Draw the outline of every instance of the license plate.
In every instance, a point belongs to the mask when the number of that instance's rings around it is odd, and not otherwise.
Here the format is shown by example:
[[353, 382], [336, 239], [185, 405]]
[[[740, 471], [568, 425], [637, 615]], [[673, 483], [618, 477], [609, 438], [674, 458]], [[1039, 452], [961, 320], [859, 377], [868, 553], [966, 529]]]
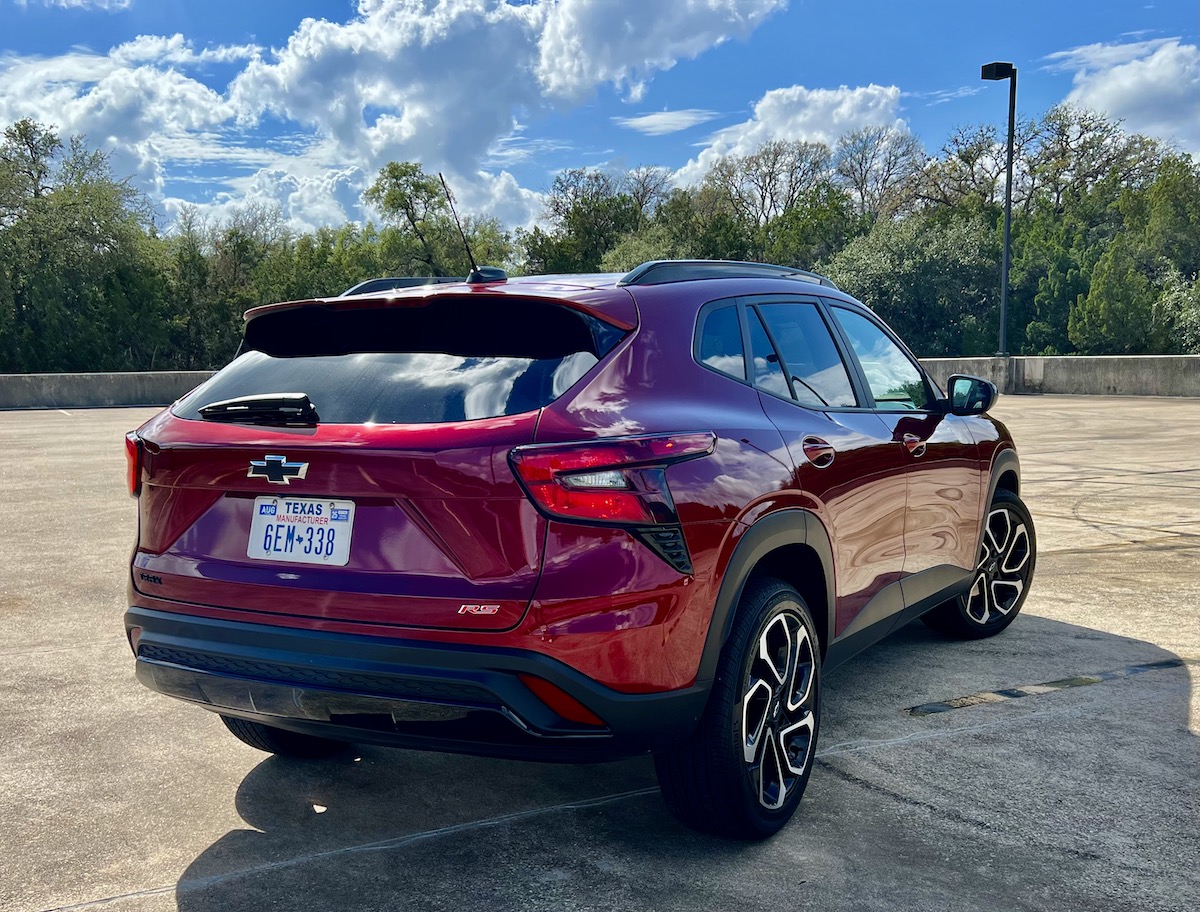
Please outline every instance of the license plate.
[[355, 505], [353, 501], [275, 496], [260, 496], [255, 499], [246, 556], [252, 559], [339, 566], [348, 564]]

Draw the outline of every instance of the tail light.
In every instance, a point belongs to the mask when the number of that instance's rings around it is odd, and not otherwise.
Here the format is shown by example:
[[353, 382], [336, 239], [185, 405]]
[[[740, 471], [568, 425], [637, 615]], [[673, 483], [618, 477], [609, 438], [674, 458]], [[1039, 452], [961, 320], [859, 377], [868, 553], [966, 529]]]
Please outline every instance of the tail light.
[[513, 450], [510, 457], [514, 471], [532, 500], [545, 513], [557, 518], [582, 522], [620, 525], [649, 526], [678, 523], [675, 507], [666, 483], [665, 470], [670, 464], [709, 455], [715, 447], [715, 435], [709, 431], [683, 434], [596, 440], [583, 443], [521, 446]]
[[125, 450], [127, 465], [127, 486], [130, 496], [137, 497], [140, 493], [142, 464], [143, 460], [143, 447], [142, 442], [135, 432], [129, 432], [125, 438]]

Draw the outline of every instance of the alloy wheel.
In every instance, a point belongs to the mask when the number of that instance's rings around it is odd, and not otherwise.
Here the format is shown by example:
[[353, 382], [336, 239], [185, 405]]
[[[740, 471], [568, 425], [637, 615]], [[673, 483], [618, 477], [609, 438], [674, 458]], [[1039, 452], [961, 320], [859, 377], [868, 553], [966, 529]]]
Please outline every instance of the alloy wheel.
[[1005, 505], [993, 508], [987, 518], [973, 583], [965, 598], [964, 612], [969, 619], [978, 625], [986, 625], [1008, 615], [1020, 602], [1032, 569], [1032, 551], [1029, 530], [1022, 518]]
[[759, 635], [756, 650], [751, 662], [741, 707], [741, 729], [743, 758], [759, 803], [768, 810], [777, 810], [782, 807], [801, 780], [810, 762], [815, 742], [815, 665], [813, 644], [806, 627], [794, 610], [786, 608], [770, 619]]

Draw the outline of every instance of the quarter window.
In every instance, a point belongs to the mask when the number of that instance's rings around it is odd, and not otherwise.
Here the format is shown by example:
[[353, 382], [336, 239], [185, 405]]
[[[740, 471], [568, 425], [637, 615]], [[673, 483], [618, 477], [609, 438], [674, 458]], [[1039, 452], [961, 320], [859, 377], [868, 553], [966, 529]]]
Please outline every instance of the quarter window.
[[709, 311], [704, 317], [699, 335], [697, 356], [700, 362], [706, 366], [740, 380], [746, 380], [745, 358], [737, 307], [733, 303]]
[[831, 335], [815, 304], [795, 301], [763, 303], [756, 306], [777, 345], [792, 386], [795, 398], [801, 404], [812, 408], [833, 407], [854, 407], [858, 405], [847, 371]]
[[846, 333], [861, 365], [877, 409], [894, 411], [926, 409], [929, 404], [928, 388], [919, 369], [903, 351], [877, 324], [855, 312], [835, 306], [833, 312]]

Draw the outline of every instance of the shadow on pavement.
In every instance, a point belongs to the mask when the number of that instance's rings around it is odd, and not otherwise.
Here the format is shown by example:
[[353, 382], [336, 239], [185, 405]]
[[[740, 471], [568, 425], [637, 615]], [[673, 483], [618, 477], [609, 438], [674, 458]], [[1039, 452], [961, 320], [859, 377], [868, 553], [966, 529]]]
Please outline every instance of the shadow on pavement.
[[305, 762], [269, 757], [248, 774], [236, 792], [236, 808], [249, 827], [226, 834], [194, 860], [176, 885], [178, 908], [190, 912], [239, 909], [704, 909], [824, 906], [829, 908], [1096, 909], [1200, 908], [1200, 891], [1187, 877], [1197, 856], [1196, 784], [1200, 769], [1196, 738], [1188, 731], [1189, 671], [1179, 665], [1057, 691], [972, 705], [928, 716], [910, 716], [908, 707], [1176, 658], [1149, 643], [1027, 615], [1000, 637], [971, 643], [950, 642], [914, 623], [827, 676], [819, 761], [797, 819], [770, 843], [741, 844], [704, 837], [676, 825], [658, 795], [648, 758], [594, 766], [557, 766], [358, 747], [330, 760]]

